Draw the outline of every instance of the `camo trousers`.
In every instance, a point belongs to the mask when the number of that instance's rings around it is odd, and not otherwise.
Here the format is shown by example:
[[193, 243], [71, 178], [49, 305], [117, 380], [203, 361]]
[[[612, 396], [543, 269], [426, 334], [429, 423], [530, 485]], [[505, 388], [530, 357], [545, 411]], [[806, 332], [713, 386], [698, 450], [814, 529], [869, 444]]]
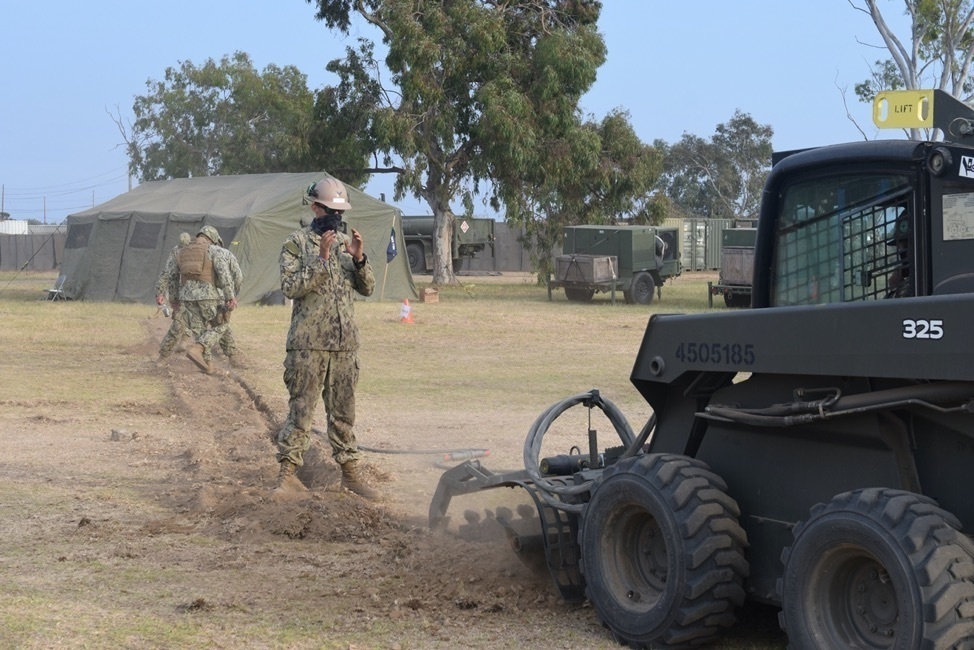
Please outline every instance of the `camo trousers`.
[[281, 461], [286, 459], [298, 466], [302, 465], [304, 454], [310, 446], [313, 417], [320, 397], [324, 404], [327, 418], [327, 434], [332, 450], [332, 457], [339, 464], [358, 459], [359, 454], [353, 429], [355, 420], [355, 390], [359, 375], [357, 351], [292, 350], [288, 351], [285, 361], [284, 381], [289, 393], [289, 412], [288, 417], [277, 437], [278, 452], [276, 460]]
[[160, 356], [165, 357], [169, 356], [184, 335], [188, 334], [188, 328], [185, 309], [181, 307], [173, 312], [172, 322], [160, 345]]
[[218, 343], [223, 334], [222, 329], [214, 327], [213, 323], [217, 316], [218, 307], [222, 304], [222, 300], [198, 300], [196, 301], [182, 301], [180, 305], [180, 311], [186, 310], [187, 325], [196, 342], [203, 346], [203, 358], [207, 361], [212, 360], [213, 347]]
[[228, 358], [234, 356], [237, 350], [237, 346], [231, 329], [228, 322], [214, 329], [221, 331], [221, 337], [219, 341], [220, 348]]

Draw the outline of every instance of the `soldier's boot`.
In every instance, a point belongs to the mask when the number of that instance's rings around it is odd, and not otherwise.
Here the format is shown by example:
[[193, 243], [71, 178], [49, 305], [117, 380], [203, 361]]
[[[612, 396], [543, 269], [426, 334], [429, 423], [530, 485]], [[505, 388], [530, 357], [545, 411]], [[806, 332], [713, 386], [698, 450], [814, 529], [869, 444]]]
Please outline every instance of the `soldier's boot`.
[[188, 358], [202, 370], [205, 374], [212, 374], [214, 370], [212, 362], [204, 358], [204, 349], [202, 345], [196, 342], [189, 350], [186, 354]]
[[381, 496], [379, 491], [369, 486], [365, 480], [364, 474], [357, 460], [351, 460], [341, 465], [342, 471], [342, 478], [341, 483], [342, 487], [368, 500], [378, 500]]
[[296, 475], [297, 465], [286, 459], [281, 461], [278, 476], [277, 485], [273, 491], [273, 496], [279, 498], [307, 491], [307, 489]]

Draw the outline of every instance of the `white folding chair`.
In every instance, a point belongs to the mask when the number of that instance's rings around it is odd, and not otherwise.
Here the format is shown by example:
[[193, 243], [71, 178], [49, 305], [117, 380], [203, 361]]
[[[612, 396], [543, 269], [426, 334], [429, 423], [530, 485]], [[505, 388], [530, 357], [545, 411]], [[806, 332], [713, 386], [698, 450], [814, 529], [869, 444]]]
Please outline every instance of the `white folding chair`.
[[52, 288], [48, 290], [48, 300], [66, 300], [63, 290], [63, 285], [66, 279], [66, 275], [60, 275]]

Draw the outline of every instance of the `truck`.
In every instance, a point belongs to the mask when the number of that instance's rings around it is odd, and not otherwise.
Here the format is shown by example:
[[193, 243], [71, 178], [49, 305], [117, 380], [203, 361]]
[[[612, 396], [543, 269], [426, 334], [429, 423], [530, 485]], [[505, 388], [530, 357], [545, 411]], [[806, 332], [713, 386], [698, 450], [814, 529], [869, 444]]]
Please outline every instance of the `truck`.
[[[522, 488], [534, 503], [516, 513], [495, 509], [490, 521], [468, 516], [466, 529], [500, 528], [522, 560], [542, 561], [564, 601], [587, 602], [614, 639], [633, 648], [717, 645], [747, 601], [773, 606], [791, 648], [931, 649], [971, 647], [974, 635], [974, 338], [974, 111], [948, 94], [937, 91], [887, 91], [876, 96], [873, 120], [881, 127], [941, 130], [944, 140], [879, 140], [824, 146], [776, 155], [765, 185], [756, 234], [751, 309], [685, 314], [653, 314], [649, 319], [629, 379], [652, 411], [637, 434], [617, 407], [595, 388], [564, 399], [540, 413], [524, 442], [524, 469], [494, 473], [473, 458], [444, 472], [430, 506], [430, 527], [445, 527], [450, 499], [500, 487]], [[604, 412], [619, 440], [601, 441], [592, 425], [564, 453], [540, 457], [544, 435], [559, 416], [575, 406]]]
[[554, 258], [554, 277], [548, 276], [547, 283], [549, 301], [555, 288], [563, 288], [568, 301], [590, 302], [596, 293], [611, 292], [614, 300], [616, 291], [621, 291], [627, 304], [651, 304], [656, 296], [661, 296], [663, 282], [681, 275], [680, 246], [680, 234], [678, 228], [634, 225], [578, 225], [565, 227], [562, 233], [562, 254]]
[[[494, 251], [494, 220], [489, 218], [480, 218], [457, 216], [455, 220], [451, 247], [453, 272], [457, 273], [461, 271], [464, 260], [473, 258], [489, 248], [493, 257]], [[414, 274], [432, 273], [432, 260], [434, 225], [434, 217], [430, 215], [403, 215], [402, 220], [403, 238], [405, 243], [410, 270]]]
[[717, 284], [708, 281], [708, 306], [713, 307], [713, 296], [722, 296], [725, 304], [729, 308], [749, 307], [751, 302], [751, 288], [754, 259], [754, 247], [757, 229], [749, 227], [723, 229], [721, 236], [720, 265]]

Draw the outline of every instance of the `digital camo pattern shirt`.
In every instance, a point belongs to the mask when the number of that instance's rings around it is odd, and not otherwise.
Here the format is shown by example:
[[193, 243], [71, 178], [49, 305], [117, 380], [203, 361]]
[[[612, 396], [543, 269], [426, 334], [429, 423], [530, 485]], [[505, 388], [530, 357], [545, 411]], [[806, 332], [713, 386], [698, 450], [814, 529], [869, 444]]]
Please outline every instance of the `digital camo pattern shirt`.
[[180, 283], [180, 274], [178, 264], [166, 268], [168, 288], [167, 294], [171, 298], [177, 295], [180, 302], [198, 301], [229, 301], [235, 297], [234, 278], [228, 260], [219, 252], [223, 249], [212, 243], [207, 251], [212, 264], [214, 284], [197, 280], [190, 280]]
[[356, 350], [359, 346], [359, 335], [354, 320], [354, 292], [367, 297], [373, 294], [375, 287], [375, 277], [367, 257], [362, 268], [357, 268], [354, 259], [346, 250], [347, 235], [340, 232], [327, 262], [319, 258], [320, 237], [309, 228], [296, 231], [289, 236], [282, 248], [280, 263], [283, 294], [293, 300], [291, 324], [287, 340], [286, 350], [320, 350], [339, 351]]

